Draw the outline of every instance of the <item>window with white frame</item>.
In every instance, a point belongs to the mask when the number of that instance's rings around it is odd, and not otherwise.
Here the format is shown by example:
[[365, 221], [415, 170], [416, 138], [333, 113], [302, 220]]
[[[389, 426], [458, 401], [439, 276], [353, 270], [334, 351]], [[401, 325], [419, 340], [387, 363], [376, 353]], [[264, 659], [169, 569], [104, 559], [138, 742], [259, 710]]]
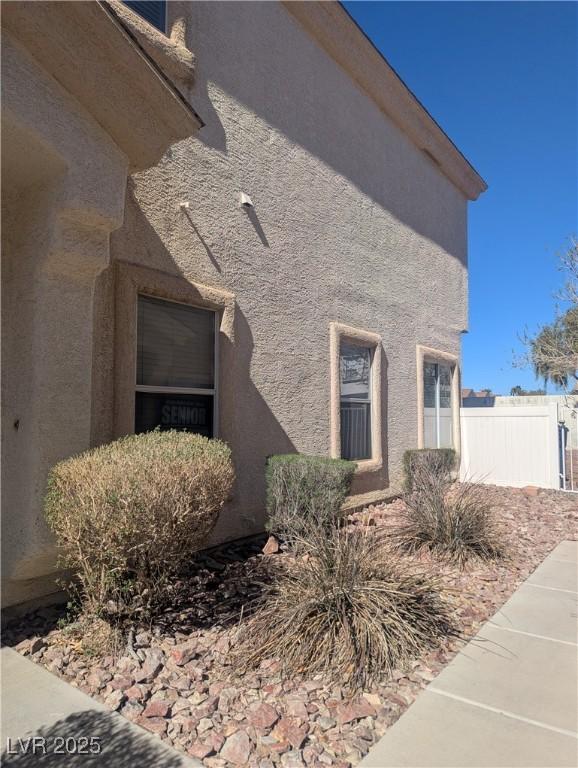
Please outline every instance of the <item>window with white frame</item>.
[[424, 448], [453, 448], [452, 377], [453, 372], [451, 364], [426, 360], [423, 365], [424, 409]]
[[341, 341], [339, 362], [340, 378], [340, 414], [341, 458], [353, 460], [363, 460], [372, 458], [372, 369], [373, 349], [346, 341]]
[[138, 295], [136, 392], [135, 397], [135, 433], [146, 432], [156, 428], [186, 430], [212, 438], [215, 434], [217, 398], [216, 394], [217, 370], [218, 314], [214, 311], [142, 295]]

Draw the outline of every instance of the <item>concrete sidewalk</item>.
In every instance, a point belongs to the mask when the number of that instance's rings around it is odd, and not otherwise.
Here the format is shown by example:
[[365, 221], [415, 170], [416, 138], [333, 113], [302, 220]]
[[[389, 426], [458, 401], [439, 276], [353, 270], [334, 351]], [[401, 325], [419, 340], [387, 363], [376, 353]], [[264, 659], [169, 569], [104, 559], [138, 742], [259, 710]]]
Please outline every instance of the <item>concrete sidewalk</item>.
[[363, 768], [438, 768], [514, 768], [559, 768], [563, 766], [578, 767], [578, 633], [577, 610], [578, 588], [578, 542], [564, 541], [554, 550], [479, 633], [428, 687], [360, 764]]
[[95, 768], [196, 768], [202, 764], [170, 748], [159, 739], [115, 713], [11, 649], [4, 646], [0, 651], [2, 693], [1, 746], [3, 768], [25, 768], [29, 767], [56, 768], [88, 766]]

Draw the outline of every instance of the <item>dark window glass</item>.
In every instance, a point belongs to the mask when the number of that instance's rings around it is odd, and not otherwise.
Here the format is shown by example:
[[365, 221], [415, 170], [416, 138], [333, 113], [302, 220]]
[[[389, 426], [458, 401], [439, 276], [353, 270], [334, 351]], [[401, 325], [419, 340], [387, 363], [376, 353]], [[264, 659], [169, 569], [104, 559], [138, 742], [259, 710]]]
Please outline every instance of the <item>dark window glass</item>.
[[440, 408], [451, 408], [451, 370], [449, 366], [439, 364], [439, 369], [440, 400]]
[[436, 406], [437, 369], [437, 365], [432, 363], [424, 363], [424, 408], [435, 408]]
[[140, 433], [159, 428], [163, 430], [174, 429], [194, 432], [212, 438], [214, 433], [215, 387], [215, 312], [146, 296], [138, 296], [136, 393], [135, 398], [135, 432]]
[[124, 0], [126, 5], [132, 10], [162, 32], [166, 32], [166, 0]]
[[215, 316], [214, 312], [144, 296], [138, 297], [137, 368], [137, 385], [205, 389], [214, 389], [214, 348]]
[[158, 427], [162, 430], [174, 429], [193, 432], [209, 437], [213, 437], [213, 395], [207, 395], [153, 393], [136, 391], [135, 432], [140, 433], [150, 431]]
[[371, 404], [341, 400], [341, 457], [350, 460], [359, 460], [371, 458]]

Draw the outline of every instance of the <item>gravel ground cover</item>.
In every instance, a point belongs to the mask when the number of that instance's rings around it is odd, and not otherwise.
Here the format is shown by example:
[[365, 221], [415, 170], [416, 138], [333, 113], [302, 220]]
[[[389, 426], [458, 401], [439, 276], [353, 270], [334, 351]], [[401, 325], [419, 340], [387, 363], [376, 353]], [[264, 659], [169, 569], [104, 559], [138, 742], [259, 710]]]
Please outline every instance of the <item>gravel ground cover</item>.
[[[281, 679], [279, 659], [266, 659], [258, 671], [237, 676], [228, 661], [241, 609], [260, 594], [259, 582], [267, 578], [275, 558], [289, 555], [262, 552], [264, 539], [241, 542], [204, 555], [193, 572], [174, 589], [173, 607], [152, 625], [135, 630], [128, 648], [116, 656], [101, 657], [88, 654], [74, 625], [58, 627], [63, 608], [43, 608], [14, 621], [5, 628], [3, 640], [25, 655], [179, 749], [203, 761], [208, 768], [247, 766], [253, 768], [346, 767], [355, 765], [489, 617], [493, 615], [518, 586], [562, 539], [578, 539], [578, 495], [528, 489], [485, 488], [502, 525], [509, 556], [505, 561], [488, 563], [474, 562], [465, 571], [434, 561], [453, 609], [460, 636], [449, 639], [439, 648], [430, 650], [375, 688], [352, 696], [344, 688], [317, 677], [313, 679]], [[394, 526], [404, 503], [400, 500], [368, 508], [349, 517], [350, 525]], [[428, 554], [415, 558], [426, 565], [433, 561]]]

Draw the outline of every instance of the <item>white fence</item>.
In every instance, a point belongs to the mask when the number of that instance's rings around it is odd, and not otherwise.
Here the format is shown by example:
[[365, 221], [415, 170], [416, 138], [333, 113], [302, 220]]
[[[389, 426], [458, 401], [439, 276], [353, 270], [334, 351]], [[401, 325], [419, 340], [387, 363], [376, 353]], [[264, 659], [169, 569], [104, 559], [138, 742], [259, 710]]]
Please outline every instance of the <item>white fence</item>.
[[461, 408], [461, 450], [462, 456], [460, 474], [462, 479], [467, 478], [491, 484], [519, 487], [530, 485], [546, 488], [560, 488], [560, 454], [557, 409], [556, 403], [542, 406], [486, 408]]

